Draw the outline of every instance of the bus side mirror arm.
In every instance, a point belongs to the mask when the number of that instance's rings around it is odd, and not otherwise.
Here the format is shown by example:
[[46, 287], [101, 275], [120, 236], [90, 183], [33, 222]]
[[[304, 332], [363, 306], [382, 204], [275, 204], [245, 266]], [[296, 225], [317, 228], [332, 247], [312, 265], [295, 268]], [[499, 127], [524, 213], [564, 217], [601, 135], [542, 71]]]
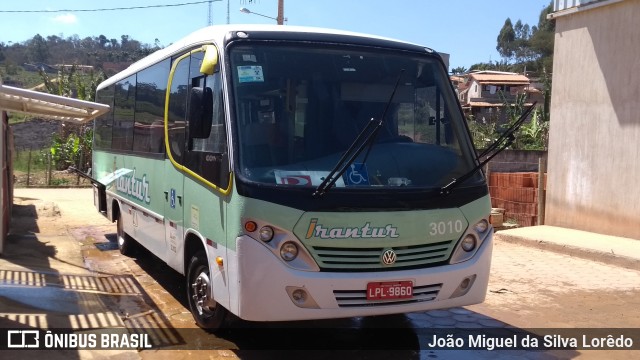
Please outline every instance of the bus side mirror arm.
[[205, 53], [200, 69], [200, 73], [207, 75], [213, 75], [216, 67], [218, 63], [218, 56], [216, 48], [214, 45], [203, 45], [203, 49]]

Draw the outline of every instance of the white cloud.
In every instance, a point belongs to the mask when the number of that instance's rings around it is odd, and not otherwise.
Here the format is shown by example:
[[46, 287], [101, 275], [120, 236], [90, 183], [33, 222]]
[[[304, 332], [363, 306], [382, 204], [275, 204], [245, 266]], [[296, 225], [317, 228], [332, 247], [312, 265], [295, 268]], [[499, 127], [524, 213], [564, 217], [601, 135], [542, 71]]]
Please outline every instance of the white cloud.
[[68, 13], [63, 15], [59, 15], [53, 18], [52, 20], [57, 23], [68, 24], [73, 24], [77, 23], [78, 19], [77, 18], [74, 14]]

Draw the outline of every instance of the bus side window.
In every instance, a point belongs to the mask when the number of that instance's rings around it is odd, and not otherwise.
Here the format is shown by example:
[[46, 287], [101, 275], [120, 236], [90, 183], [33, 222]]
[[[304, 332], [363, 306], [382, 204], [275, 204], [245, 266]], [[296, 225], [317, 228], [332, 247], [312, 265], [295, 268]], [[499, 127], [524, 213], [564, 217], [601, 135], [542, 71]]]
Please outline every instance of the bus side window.
[[170, 61], [167, 59], [139, 72], [137, 76], [137, 86], [135, 110], [134, 138], [133, 151], [144, 152], [159, 153], [163, 152], [164, 146], [164, 110], [166, 91], [166, 80], [169, 74], [170, 66]]
[[112, 138], [112, 149], [117, 150], [131, 151], [133, 148], [134, 122], [135, 97], [136, 89], [136, 74], [131, 76], [118, 82], [115, 89], [115, 95], [114, 114]]
[[172, 79], [167, 117], [168, 137], [168, 146], [167, 153], [171, 155], [175, 161], [182, 164], [185, 142], [185, 125], [187, 108], [189, 69], [190, 62], [188, 57], [181, 60], [177, 65]]
[[[94, 141], [94, 148], [104, 150], [111, 150], [113, 121], [113, 111], [109, 111], [95, 120]], [[96, 102], [108, 105], [113, 109], [114, 103], [114, 97], [115, 85], [110, 85], [96, 93]]]

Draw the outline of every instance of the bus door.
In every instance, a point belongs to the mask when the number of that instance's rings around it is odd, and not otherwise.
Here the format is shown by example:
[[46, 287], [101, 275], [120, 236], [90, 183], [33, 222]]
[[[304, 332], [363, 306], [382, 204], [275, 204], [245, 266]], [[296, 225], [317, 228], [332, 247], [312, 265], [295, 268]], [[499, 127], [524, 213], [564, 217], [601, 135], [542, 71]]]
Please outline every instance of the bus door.
[[184, 174], [182, 170], [182, 164], [184, 159], [188, 98], [190, 58], [188, 54], [177, 58], [173, 61], [170, 76], [170, 82], [166, 120], [166, 158], [164, 164], [164, 193], [165, 203], [164, 207], [165, 221], [165, 236], [167, 244], [166, 254], [162, 258], [171, 266], [178, 269], [182, 266], [182, 260], [178, 255], [183, 245], [184, 231]]
[[[168, 104], [167, 127], [167, 161], [165, 161], [165, 227], [168, 250], [165, 262], [178, 270], [182, 265], [182, 256], [175, 256], [183, 253], [184, 236], [187, 229], [198, 233], [223, 255], [222, 251], [226, 248], [225, 218], [226, 200], [230, 182], [230, 178], [221, 75], [218, 70], [210, 74], [201, 74], [201, 67], [205, 59], [205, 52], [197, 50], [174, 59]], [[194, 117], [207, 120], [192, 122], [199, 125], [191, 129], [188, 121]]]

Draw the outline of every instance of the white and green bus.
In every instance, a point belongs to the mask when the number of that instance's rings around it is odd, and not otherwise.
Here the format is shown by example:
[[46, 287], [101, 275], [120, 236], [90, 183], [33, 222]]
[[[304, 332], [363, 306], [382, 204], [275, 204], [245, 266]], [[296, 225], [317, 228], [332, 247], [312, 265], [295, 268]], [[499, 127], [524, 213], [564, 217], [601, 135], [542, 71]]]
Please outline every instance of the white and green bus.
[[102, 213], [116, 223], [120, 251], [126, 255], [139, 244], [185, 277], [190, 308], [199, 327], [221, 328], [228, 312], [253, 322], [336, 318], [404, 313], [474, 304], [484, 301], [489, 276], [493, 230], [488, 221], [490, 203], [489, 190], [441, 55], [427, 47], [379, 37], [331, 30], [285, 26], [228, 25], [205, 28], [137, 62], [99, 85], [95, 101], [111, 106], [113, 111], [95, 121], [93, 164], [95, 204]]

